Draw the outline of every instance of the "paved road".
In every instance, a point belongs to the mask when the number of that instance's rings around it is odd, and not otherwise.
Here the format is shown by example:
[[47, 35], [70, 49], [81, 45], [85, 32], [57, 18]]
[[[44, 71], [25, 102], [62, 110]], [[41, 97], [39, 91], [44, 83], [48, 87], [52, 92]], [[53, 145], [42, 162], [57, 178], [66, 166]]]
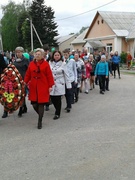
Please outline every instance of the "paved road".
[[[37, 116], [28, 101], [28, 113], [21, 118], [17, 118], [17, 111], [6, 119], [0, 119], [0, 180], [134, 180], [135, 178], [135, 99], [135, 75], [127, 75], [125, 74], [121, 75], [122, 79], [113, 79], [111, 76], [110, 85], [110, 91], [105, 93], [105, 95], [100, 95], [99, 92], [98, 86], [88, 94], [81, 93], [80, 96], [79, 102], [73, 105], [72, 112], [68, 114], [69, 113], [64, 112], [65, 102], [63, 98], [63, 106], [61, 118], [56, 121], [52, 120], [54, 111], [53, 106], [50, 107], [50, 111], [45, 112], [42, 131], [36, 128], [37, 120]], [[3, 110], [1, 106], [0, 111], [2, 115]]]

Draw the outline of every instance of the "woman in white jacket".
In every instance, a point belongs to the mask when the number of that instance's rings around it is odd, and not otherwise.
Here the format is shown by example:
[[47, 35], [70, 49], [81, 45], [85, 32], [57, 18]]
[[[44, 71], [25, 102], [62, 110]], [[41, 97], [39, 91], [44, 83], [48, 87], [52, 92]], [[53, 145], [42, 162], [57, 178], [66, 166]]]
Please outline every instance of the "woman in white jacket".
[[60, 51], [54, 51], [52, 55], [52, 58], [50, 62], [49, 62], [53, 75], [55, 83], [55, 84], [52, 88], [52, 90], [50, 94], [51, 98], [51, 100], [54, 106], [56, 111], [55, 110], [55, 115], [53, 119], [55, 120], [59, 118], [61, 113], [61, 109], [62, 103], [61, 96], [65, 95], [65, 84], [66, 86], [66, 87], [70, 89], [71, 87], [71, 83], [69, 77], [68, 71], [66, 65], [65, 61], [64, 63], [63, 60], [62, 55]]

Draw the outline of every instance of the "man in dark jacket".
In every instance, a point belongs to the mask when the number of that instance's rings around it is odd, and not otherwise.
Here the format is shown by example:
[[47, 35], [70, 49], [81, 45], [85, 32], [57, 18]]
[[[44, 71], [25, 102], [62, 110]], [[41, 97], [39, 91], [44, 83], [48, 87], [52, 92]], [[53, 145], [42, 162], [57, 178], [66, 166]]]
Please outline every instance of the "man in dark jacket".
[[7, 67], [6, 63], [2, 54], [0, 54], [0, 74], [2, 74], [3, 70]]
[[[2, 54], [0, 54], [0, 75], [1, 75], [3, 71], [7, 66], [7, 65]], [[4, 112], [2, 118], [5, 118], [5, 115], [7, 118], [7, 113], [6, 115], [4, 110]], [[1, 83], [1, 82], [0, 81], [0, 83]]]

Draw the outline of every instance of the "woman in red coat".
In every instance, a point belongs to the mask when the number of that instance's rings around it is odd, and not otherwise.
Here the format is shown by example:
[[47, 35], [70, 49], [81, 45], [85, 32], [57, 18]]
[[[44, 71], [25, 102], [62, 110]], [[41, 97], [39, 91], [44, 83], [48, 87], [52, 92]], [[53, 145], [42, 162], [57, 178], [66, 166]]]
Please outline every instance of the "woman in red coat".
[[44, 113], [44, 107], [45, 103], [49, 102], [49, 95], [53, 85], [54, 85], [54, 81], [51, 69], [50, 68], [49, 64], [44, 58], [44, 50], [39, 48], [38, 47], [35, 51], [34, 60], [30, 63], [24, 79], [25, 83], [28, 84], [29, 82], [29, 99], [31, 102], [35, 111], [37, 112], [38, 116], [38, 124], [37, 128], [40, 129], [42, 128], [42, 120]]

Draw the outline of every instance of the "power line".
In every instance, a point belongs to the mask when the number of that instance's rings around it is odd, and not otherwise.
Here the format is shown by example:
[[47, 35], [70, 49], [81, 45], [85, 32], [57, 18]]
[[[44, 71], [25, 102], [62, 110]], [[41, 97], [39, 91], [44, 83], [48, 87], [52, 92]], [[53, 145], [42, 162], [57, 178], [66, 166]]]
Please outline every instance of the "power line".
[[61, 21], [67, 19], [73, 18], [79, 16], [90, 12], [100, 8], [110, 4], [118, 0], [114, 0], [110, 2], [95, 8], [84, 12], [79, 14], [78, 14], [68, 17], [60, 19], [55, 20], [57, 21]]

